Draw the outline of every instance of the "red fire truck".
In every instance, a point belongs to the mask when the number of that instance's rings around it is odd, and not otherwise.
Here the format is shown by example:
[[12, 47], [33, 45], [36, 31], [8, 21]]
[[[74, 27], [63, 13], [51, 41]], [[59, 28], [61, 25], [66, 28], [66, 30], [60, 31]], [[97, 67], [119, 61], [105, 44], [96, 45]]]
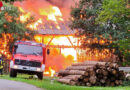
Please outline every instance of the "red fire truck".
[[11, 61], [10, 62], [10, 77], [16, 77], [17, 75], [17, 73], [23, 73], [32, 74], [30, 75], [36, 74], [40, 80], [41, 79], [43, 78], [43, 74], [45, 67], [46, 51], [46, 47], [45, 45], [41, 43], [37, 43], [32, 41], [16, 41], [14, 45], [13, 52], [13, 57]]

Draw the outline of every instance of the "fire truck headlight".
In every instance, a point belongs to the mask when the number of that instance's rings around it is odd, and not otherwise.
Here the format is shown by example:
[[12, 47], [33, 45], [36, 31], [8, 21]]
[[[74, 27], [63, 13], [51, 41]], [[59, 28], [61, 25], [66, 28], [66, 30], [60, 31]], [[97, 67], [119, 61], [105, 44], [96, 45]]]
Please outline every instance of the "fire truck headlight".
[[37, 71], [41, 71], [41, 68], [37, 68]]
[[19, 67], [16, 65], [14, 65], [14, 68], [17, 69]]

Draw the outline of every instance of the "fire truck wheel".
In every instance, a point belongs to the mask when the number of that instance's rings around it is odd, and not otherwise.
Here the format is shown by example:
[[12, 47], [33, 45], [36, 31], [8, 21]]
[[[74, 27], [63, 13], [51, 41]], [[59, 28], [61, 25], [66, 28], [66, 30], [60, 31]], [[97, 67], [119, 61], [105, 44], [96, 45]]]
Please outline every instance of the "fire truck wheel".
[[43, 73], [41, 72], [37, 74], [38, 77], [41, 81], [43, 78]]
[[16, 70], [12, 69], [10, 71], [10, 77], [16, 77], [17, 75], [17, 74]]

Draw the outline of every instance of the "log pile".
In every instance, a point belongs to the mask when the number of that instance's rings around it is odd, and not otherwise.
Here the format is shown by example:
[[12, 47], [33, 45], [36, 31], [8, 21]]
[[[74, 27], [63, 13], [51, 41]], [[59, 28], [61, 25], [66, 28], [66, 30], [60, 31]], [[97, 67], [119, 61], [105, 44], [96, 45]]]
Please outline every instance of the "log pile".
[[59, 77], [58, 81], [62, 83], [71, 85], [88, 86], [116, 86], [121, 85], [123, 81], [125, 78], [124, 72], [123, 71], [119, 71], [118, 65], [115, 63], [102, 62], [90, 61], [85, 61], [87, 62], [80, 63], [76, 63], [71, 66], [68, 67], [64, 70], [59, 71], [58, 75]]

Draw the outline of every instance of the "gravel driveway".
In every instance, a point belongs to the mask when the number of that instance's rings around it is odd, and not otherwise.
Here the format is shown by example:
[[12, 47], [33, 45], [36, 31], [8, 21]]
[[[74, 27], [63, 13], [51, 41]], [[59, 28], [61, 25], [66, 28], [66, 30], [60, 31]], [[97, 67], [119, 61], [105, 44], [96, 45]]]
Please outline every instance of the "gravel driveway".
[[20, 82], [7, 80], [3, 79], [0, 79], [0, 90], [41, 90], [43, 89], [38, 88], [35, 86], [24, 83]]

